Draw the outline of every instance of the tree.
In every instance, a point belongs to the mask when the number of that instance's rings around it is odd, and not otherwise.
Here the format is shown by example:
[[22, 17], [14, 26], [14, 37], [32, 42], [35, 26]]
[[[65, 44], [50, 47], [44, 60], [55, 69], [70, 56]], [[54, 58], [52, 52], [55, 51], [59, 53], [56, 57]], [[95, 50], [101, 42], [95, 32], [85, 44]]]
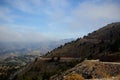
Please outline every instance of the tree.
[[120, 38], [118, 38], [114, 40], [111, 45], [110, 48], [112, 52], [116, 52], [119, 51], [120, 45]]

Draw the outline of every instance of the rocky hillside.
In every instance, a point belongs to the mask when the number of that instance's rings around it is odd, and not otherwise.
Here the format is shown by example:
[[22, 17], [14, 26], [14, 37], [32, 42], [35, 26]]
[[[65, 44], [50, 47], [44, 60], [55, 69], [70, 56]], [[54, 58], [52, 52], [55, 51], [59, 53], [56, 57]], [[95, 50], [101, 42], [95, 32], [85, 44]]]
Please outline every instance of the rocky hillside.
[[89, 35], [82, 37], [84, 38], [79, 38], [75, 41], [70, 42], [65, 44], [65, 45], [59, 47], [48, 53], [47, 54], [46, 56], [49, 57], [54, 56], [71, 57], [87, 58], [90, 59], [97, 59], [99, 58], [100, 60], [107, 61], [120, 61], [120, 22], [115, 22], [117, 23], [112, 23], [107, 25], [102, 28], [100, 28], [100, 29], [88, 34]]
[[[101, 62], [97, 60], [85, 60], [85, 61], [77, 65], [71, 69], [68, 70], [60, 74], [55, 75], [51, 77], [51, 80], [63, 80], [69, 75], [73, 74], [77, 74], [81, 75], [86, 79], [92, 79], [95, 78], [93, 79], [99, 78], [97, 79], [104, 78], [112, 78], [114, 76], [115, 77], [119, 75], [120, 74], [120, 70], [119, 66], [120, 68], [120, 63], [110, 62]], [[117, 78], [116, 80], [118, 80]]]
[[77, 60], [72, 60], [72, 59], [68, 61], [69, 60], [65, 61], [67, 60], [63, 60], [55, 59], [57, 60], [49, 59], [39, 59], [37, 58], [34, 62], [29, 65], [24, 69], [22, 69], [14, 74], [16, 75], [11, 77], [13, 78], [10, 80], [49, 80], [51, 76], [56, 75], [54, 74], [59, 74], [64, 71], [66, 71], [66, 70], [71, 68], [75, 66], [76, 64], [81, 63]]

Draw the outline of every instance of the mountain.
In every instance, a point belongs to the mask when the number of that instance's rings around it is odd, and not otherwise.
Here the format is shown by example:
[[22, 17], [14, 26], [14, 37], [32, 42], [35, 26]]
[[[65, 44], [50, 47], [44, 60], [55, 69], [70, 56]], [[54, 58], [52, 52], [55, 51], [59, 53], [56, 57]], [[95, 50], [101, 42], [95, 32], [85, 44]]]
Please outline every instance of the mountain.
[[63, 43], [69, 42], [73, 40], [72, 38], [68, 39], [64, 39], [56, 41], [50, 41], [36, 42], [30, 42], [32, 43], [28, 42], [0, 42], [0, 57], [1, 55], [0, 59], [1, 58], [5, 57], [4, 58], [11, 56], [27, 55], [41, 55], [47, 53], [49, 51], [50, 51], [55, 48], [59, 46], [65, 44]]
[[54, 49], [54, 50], [46, 54], [47, 57], [55, 56], [66, 57], [82, 58], [95, 59], [99, 59], [105, 61], [120, 61], [120, 22], [115, 22], [117, 23], [112, 23], [105, 26], [104, 27], [97, 30], [91, 33], [88, 33], [88, 35], [83, 37], [84, 38], [78, 38], [77, 40], [67, 43], [64, 45]]

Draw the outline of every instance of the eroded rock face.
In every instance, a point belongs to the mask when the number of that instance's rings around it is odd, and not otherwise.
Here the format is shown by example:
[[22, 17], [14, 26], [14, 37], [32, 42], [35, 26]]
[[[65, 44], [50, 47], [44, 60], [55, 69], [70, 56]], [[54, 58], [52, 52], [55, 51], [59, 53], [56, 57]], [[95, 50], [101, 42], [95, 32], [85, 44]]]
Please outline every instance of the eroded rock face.
[[105, 78], [119, 75], [120, 73], [120, 63], [108, 62], [103, 62], [92, 60], [87, 60], [77, 65], [73, 68], [66, 71], [58, 75], [56, 75], [52, 77], [51, 76], [51, 80], [58, 80], [56, 79], [61, 80], [63, 80], [65, 76], [66, 76], [72, 73], [76, 73], [82, 75], [85, 79], [98, 78]]

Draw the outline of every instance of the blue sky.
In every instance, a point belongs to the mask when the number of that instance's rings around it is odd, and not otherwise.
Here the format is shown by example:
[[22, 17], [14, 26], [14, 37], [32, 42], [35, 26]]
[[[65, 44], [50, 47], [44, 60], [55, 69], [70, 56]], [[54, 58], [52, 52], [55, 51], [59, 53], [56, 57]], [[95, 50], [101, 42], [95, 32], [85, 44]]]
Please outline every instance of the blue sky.
[[35, 42], [47, 40], [56, 40], [70, 38], [76, 38], [81, 37], [85, 35], [90, 32], [100, 28], [101, 27], [105, 26], [107, 24], [114, 22], [119, 22], [120, 20], [120, 0], [0, 0], [0, 41], [30, 41]]

